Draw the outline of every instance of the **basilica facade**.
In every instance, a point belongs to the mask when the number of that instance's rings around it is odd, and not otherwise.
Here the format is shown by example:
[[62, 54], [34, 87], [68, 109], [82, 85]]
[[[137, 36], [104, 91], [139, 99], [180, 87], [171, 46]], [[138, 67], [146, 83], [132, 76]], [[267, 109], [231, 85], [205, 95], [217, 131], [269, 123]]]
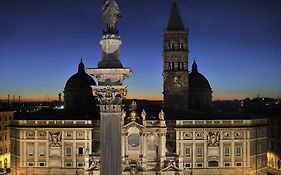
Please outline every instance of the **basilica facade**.
[[[82, 59], [79, 64], [77, 73], [70, 77], [65, 86], [64, 93], [65, 109], [61, 110], [48, 109], [32, 113], [16, 113], [11, 123], [11, 168], [12, 174], [20, 175], [45, 174], [60, 174], [99, 175], [106, 171], [102, 166], [101, 153], [109, 144], [121, 143], [119, 145], [109, 145], [108, 149], [115, 146], [118, 151], [120, 145], [120, 157], [109, 155], [103, 159], [107, 160], [120, 161], [122, 174], [127, 175], [200, 175], [204, 174], [245, 175], [267, 175], [267, 160], [266, 156], [267, 146], [267, 120], [256, 116], [247, 116], [240, 114], [231, 115], [217, 114], [212, 109], [212, 89], [206, 77], [199, 72], [197, 62], [193, 62], [191, 71], [189, 71], [188, 46], [189, 31], [183, 24], [176, 1], [173, 1], [167, 28], [162, 34], [163, 38], [163, 87], [164, 103], [159, 105], [139, 104], [133, 101], [121, 108], [122, 98], [120, 94], [126, 96], [126, 87], [121, 83], [131, 72], [121, 64], [119, 47], [121, 42], [116, 25], [114, 18], [109, 18], [110, 15], [118, 16], [119, 8], [115, 0], [107, 0], [103, 8], [104, 18], [108, 28], [104, 33], [101, 40], [102, 50], [102, 58], [97, 68], [86, 71]], [[105, 134], [106, 128], [104, 124], [111, 117], [117, 117], [118, 125], [120, 133]], [[98, 82], [93, 79], [91, 75], [97, 76]]]

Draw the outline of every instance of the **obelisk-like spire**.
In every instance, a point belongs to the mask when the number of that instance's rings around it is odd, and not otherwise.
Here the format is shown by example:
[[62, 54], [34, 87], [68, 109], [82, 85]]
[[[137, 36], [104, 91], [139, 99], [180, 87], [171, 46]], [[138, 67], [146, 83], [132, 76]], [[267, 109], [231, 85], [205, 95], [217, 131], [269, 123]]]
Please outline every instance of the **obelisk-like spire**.
[[171, 9], [170, 16], [167, 28], [168, 31], [176, 31], [185, 30], [185, 28], [183, 24], [182, 19], [180, 15], [178, 7], [177, 2], [176, 0], [173, 0], [172, 8]]

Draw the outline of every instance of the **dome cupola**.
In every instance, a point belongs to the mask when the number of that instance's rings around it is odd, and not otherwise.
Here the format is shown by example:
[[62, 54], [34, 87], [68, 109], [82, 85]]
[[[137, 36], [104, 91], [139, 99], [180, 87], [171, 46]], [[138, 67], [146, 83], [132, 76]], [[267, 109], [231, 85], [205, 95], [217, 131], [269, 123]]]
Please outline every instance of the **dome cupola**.
[[97, 84], [96, 83], [92, 77], [85, 72], [85, 67], [83, 63], [82, 58], [78, 66], [78, 71], [68, 79], [65, 85], [64, 92], [64, 104], [65, 108], [67, 111], [84, 112], [90, 112], [96, 109], [96, 105], [97, 103], [93, 95], [91, 86], [95, 86]]
[[195, 89], [202, 89], [211, 90], [211, 87], [206, 77], [200, 73], [198, 72], [198, 68], [197, 64], [194, 59], [194, 61], [192, 65], [192, 70], [190, 74], [189, 75], [189, 88], [190, 90]]
[[74, 88], [90, 88], [90, 86], [95, 85], [96, 85], [96, 83], [92, 77], [85, 72], [85, 67], [81, 58], [81, 62], [79, 64], [78, 68], [78, 72], [69, 78], [67, 82], [66, 81], [65, 89]]

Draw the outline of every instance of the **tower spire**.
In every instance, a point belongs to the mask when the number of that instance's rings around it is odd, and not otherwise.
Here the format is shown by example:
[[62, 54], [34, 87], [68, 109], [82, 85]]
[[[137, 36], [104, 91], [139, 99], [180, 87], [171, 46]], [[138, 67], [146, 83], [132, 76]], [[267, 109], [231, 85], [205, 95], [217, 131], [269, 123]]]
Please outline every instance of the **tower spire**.
[[170, 11], [170, 16], [167, 28], [168, 31], [176, 31], [185, 30], [182, 20], [182, 19], [180, 15], [178, 7], [177, 2], [176, 0], [173, 0], [172, 4], [171, 13]]

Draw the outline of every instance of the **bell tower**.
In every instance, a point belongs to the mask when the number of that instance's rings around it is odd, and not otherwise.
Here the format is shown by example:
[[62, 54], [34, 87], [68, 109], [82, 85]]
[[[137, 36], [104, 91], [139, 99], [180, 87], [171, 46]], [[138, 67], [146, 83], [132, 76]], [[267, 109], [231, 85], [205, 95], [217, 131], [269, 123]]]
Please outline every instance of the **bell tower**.
[[162, 34], [163, 42], [163, 87], [164, 103], [164, 107], [166, 111], [170, 111], [183, 112], [188, 110], [189, 106], [189, 100], [188, 87], [189, 87], [188, 76], [188, 29], [185, 29], [184, 25], [181, 18], [176, 0], [173, 0], [168, 25], [166, 29]]

